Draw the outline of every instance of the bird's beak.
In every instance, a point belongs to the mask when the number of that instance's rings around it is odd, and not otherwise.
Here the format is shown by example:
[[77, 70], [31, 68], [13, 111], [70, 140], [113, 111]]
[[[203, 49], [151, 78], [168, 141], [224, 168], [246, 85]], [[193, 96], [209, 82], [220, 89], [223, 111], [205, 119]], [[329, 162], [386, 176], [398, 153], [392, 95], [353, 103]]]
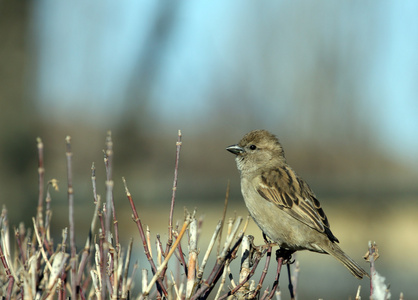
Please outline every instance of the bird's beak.
[[238, 155], [244, 152], [244, 149], [236, 144], [237, 145], [232, 145], [227, 147], [226, 150], [227, 150], [232, 153], [236, 155]]

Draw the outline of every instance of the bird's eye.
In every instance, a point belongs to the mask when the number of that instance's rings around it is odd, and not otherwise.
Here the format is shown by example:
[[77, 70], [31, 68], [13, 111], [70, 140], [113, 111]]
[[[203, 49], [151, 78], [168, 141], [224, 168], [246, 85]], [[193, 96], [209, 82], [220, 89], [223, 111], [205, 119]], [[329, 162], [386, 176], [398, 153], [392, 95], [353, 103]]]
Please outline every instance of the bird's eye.
[[250, 150], [255, 150], [257, 147], [254, 145], [250, 145], [249, 149], [250, 147]]

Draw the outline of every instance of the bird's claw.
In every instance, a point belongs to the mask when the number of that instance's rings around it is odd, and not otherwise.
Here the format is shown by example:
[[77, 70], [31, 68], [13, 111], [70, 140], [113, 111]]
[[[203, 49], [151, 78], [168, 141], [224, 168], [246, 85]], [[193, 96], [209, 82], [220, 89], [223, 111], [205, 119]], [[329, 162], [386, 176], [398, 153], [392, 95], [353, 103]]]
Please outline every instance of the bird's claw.
[[279, 244], [275, 243], [268, 239], [268, 238], [263, 231], [263, 236], [265, 244], [266, 245], [262, 245], [261, 247], [262, 251], [264, 249], [268, 249], [269, 247], [273, 247], [278, 245]]
[[296, 261], [293, 259], [292, 261], [292, 255], [295, 251], [290, 250], [282, 248], [278, 248], [280, 249], [276, 250], [276, 259], [282, 258], [284, 264], [292, 264]]
[[268, 238], [264, 232], [262, 232], [263, 238], [267, 246], [268, 245], [272, 245], [273, 244]]

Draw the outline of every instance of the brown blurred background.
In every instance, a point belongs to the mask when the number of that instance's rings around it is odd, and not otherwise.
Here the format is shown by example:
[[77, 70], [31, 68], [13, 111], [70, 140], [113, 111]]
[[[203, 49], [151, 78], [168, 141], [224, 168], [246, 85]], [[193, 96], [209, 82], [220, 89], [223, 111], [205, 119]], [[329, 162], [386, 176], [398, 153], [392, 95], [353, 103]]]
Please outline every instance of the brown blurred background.
[[[133, 235], [138, 239], [120, 178], [125, 176], [144, 222], [165, 238], [168, 210], [172, 186], [177, 130], [181, 129], [183, 134], [176, 208], [176, 218], [181, 220], [184, 206], [205, 216], [203, 240], [208, 238], [221, 214], [227, 182], [231, 181], [230, 206], [228, 215], [246, 215], [239, 188], [239, 178], [232, 155], [225, 151], [225, 147], [236, 142], [249, 130], [263, 128], [277, 134], [285, 148], [288, 161], [316, 192], [344, 249], [359, 262], [366, 251], [368, 240], [377, 241], [381, 256], [377, 268], [390, 284], [395, 299], [403, 290], [406, 299], [417, 298], [418, 198], [418, 137], [418, 6], [416, 2], [377, 1], [353, 2], [278, 1], [265, 3], [212, 1], [208, 3], [190, 2], [127, 1], [115, 3], [90, 2], [0, 1], [0, 200], [8, 208], [11, 227], [22, 221], [29, 227], [37, 204], [37, 164], [36, 137], [42, 137], [45, 147], [46, 179], [59, 179], [61, 192], [53, 192], [54, 225], [58, 236], [67, 223], [65, 136], [72, 135], [78, 242], [83, 245], [93, 210], [90, 174], [91, 162], [96, 163], [99, 193], [104, 194], [103, 150], [106, 130], [112, 130], [115, 151], [114, 164], [115, 198], [124, 241]], [[298, 257], [301, 262], [299, 293], [306, 298], [353, 299], [358, 283], [345, 269], [328, 257], [302, 252]], [[249, 230], [261, 244], [261, 235], [252, 222]], [[368, 284], [364, 279], [362, 295], [367, 298]]]

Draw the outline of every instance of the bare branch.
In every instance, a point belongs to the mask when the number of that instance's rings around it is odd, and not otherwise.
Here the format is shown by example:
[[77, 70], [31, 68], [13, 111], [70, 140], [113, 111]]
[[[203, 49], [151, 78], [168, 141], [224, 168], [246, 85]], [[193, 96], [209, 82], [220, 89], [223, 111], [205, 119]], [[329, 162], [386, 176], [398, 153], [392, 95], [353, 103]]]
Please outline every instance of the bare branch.
[[175, 201], [177, 188], [178, 176], [178, 171], [180, 152], [181, 147], [182, 143], [181, 141], [182, 135], [180, 130], [178, 130], [178, 138], [176, 144], [176, 157], [175, 164], [174, 177], [172, 190], [172, 194], [170, 212], [169, 216], [168, 235], [168, 239], [165, 254], [166, 255], [171, 247], [173, 239], [172, 233], [173, 229], [173, 217]]
[[39, 192], [38, 197], [38, 203], [36, 219], [37, 226], [41, 227], [42, 225], [43, 200], [44, 194], [44, 175], [45, 171], [44, 166], [44, 159], [43, 150], [44, 146], [42, 141], [40, 137], [39, 137], [35, 140], [37, 140], [38, 158], [38, 188]]
[[222, 239], [222, 235], [223, 227], [225, 220], [228, 203], [230, 187], [230, 181], [228, 180], [226, 193], [225, 197], [223, 213], [221, 221], [221, 225], [218, 242], [217, 255], [219, 255], [221, 239]]
[[[139, 217], [134, 203], [131, 195], [127, 187], [126, 181], [125, 178], [122, 178], [125, 188], [125, 192], [131, 206], [131, 208], [133, 212], [133, 220], [137, 225], [140, 234], [144, 249], [144, 252], [151, 266], [154, 275], [155, 274], [157, 273], [157, 269], [153, 260], [148, 250], [148, 246], [146, 240], [143, 228], [142, 223]], [[161, 279], [157, 280], [159, 286], [166, 297], [168, 294], [162, 283]]]
[[145, 296], [148, 295], [152, 287], [158, 279], [158, 278], [160, 274], [165, 268], [170, 258], [174, 252], [176, 248], [178, 243], [180, 243], [181, 239], [183, 236], [191, 221], [191, 219], [187, 218], [184, 223], [179, 235], [170, 251], [161, 265], [158, 269], [154, 276], [143, 293]]
[[189, 299], [191, 296], [195, 286], [196, 279], [197, 257], [198, 253], [197, 246], [197, 221], [193, 215], [189, 228], [190, 235], [189, 240], [189, 252], [188, 269], [186, 289], [186, 299]]
[[76, 283], [77, 279], [76, 272], [76, 253], [75, 234], [74, 211], [74, 196], [73, 191], [72, 168], [72, 160], [71, 141], [71, 137], [67, 136], [65, 140], [66, 142], [66, 147], [67, 169], [67, 184], [68, 188], [67, 191], [68, 195], [69, 211], [69, 217], [70, 237], [71, 259], [71, 285], [72, 297], [77, 298]]

